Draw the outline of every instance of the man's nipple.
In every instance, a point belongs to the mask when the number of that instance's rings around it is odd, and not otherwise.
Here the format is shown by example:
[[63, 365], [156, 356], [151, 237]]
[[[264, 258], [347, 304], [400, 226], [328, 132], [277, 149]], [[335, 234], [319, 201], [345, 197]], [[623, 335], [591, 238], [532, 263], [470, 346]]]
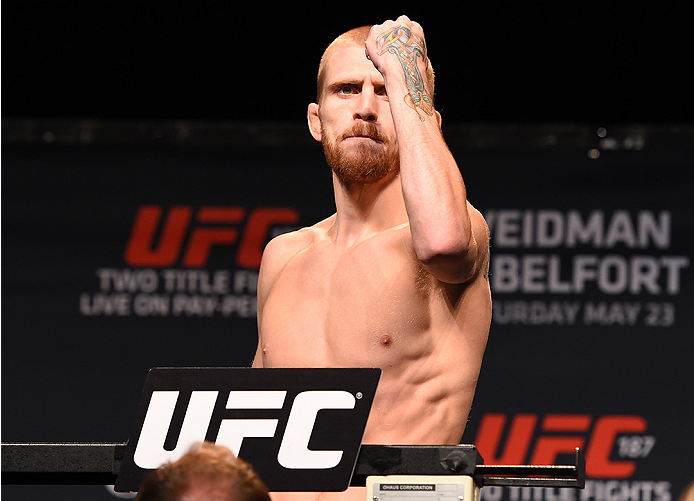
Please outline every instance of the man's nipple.
[[381, 346], [386, 348], [391, 346], [393, 342], [393, 338], [389, 335], [384, 335], [380, 337], [379, 342]]

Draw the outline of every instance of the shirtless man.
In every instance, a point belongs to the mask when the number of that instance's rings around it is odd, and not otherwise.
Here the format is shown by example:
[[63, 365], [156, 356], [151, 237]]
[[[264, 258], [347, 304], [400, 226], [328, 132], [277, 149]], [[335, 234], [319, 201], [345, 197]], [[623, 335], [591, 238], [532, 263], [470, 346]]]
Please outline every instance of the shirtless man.
[[[322, 144], [332, 171], [337, 213], [313, 226], [276, 237], [266, 247], [261, 265], [258, 289], [259, 344], [253, 367], [380, 367], [382, 374], [362, 443], [414, 445], [458, 444], [465, 428], [487, 340], [491, 315], [491, 299], [488, 279], [489, 235], [484, 217], [467, 202], [466, 189], [459, 169], [444, 140], [440, 127], [440, 115], [433, 108], [433, 78], [421, 27], [404, 16], [394, 21], [345, 33], [327, 48], [319, 69], [317, 102], [308, 106], [308, 121], [311, 135]], [[338, 493], [274, 493], [272, 499], [364, 499], [364, 488]]]

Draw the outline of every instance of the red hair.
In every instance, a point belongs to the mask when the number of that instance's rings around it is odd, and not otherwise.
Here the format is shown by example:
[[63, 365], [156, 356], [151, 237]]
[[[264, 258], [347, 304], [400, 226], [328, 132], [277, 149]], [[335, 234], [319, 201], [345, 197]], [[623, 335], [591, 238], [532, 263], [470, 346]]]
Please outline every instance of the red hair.
[[[352, 45], [364, 46], [373, 25], [368, 25], [349, 30], [338, 37], [327, 47], [322, 56], [320, 61], [317, 78], [317, 102], [320, 104], [324, 91], [325, 73], [328, 61], [337, 48]], [[425, 78], [426, 80], [427, 90], [432, 97], [434, 96], [434, 72], [430, 60], [428, 62]]]
[[193, 448], [178, 461], [166, 464], [151, 472], [145, 479], [137, 495], [136, 501], [178, 501], [186, 491], [194, 485], [208, 485], [225, 494], [229, 501], [270, 501], [268, 490], [256, 473], [248, 463], [236, 457], [228, 448], [209, 442], [204, 442]]

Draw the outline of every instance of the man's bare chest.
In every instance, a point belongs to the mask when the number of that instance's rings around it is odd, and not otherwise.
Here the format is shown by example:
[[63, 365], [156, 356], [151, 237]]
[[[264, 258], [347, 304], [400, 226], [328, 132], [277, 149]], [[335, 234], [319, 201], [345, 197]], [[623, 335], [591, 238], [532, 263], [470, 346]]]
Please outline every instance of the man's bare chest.
[[[316, 360], [335, 360], [336, 364], [342, 363], [370, 365], [375, 357], [401, 355], [400, 350], [412, 345], [411, 339], [426, 331], [430, 325], [430, 299], [431, 289], [428, 275], [410, 252], [388, 243], [375, 241], [358, 245], [341, 252], [335, 252], [327, 246], [308, 249], [293, 258], [278, 276], [268, 294], [260, 324], [261, 335], [267, 351], [266, 356], [284, 358], [283, 363], [298, 356], [297, 362], [306, 365], [315, 356]], [[299, 346], [310, 350], [310, 354], [301, 352]]]

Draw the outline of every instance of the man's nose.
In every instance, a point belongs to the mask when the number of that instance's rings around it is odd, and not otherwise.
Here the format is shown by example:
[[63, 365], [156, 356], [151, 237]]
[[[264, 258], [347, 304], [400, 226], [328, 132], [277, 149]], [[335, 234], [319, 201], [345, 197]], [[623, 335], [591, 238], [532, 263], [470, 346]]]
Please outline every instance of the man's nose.
[[363, 89], [359, 96], [359, 100], [353, 116], [354, 120], [375, 121], [378, 119], [377, 106], [377, 97], [374, 91], [370, 89]]

